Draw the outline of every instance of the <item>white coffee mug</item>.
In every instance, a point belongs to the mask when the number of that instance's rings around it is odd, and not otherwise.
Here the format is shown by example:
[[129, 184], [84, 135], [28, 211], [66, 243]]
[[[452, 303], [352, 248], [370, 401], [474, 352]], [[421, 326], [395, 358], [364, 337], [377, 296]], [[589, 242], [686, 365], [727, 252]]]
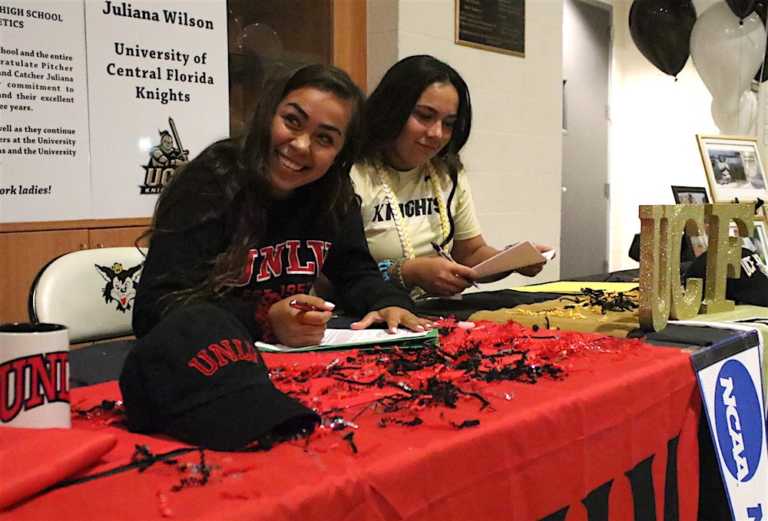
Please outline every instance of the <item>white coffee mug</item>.
[[71, 424], [71, 414], [69, 394], [69, 345], [67, 328], [63, 325], [43, 323], [10, 323], [0, 325], [0, 426], [35, 428], [69, 428]]

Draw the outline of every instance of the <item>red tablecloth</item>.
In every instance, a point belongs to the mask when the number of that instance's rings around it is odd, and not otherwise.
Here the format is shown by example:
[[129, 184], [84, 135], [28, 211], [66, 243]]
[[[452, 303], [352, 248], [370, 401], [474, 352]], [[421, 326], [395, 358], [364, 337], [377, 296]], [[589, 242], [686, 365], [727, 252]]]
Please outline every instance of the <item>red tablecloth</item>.
[[[700, 407], [698, 391], [688, 355], [680, 350], [642, 346], [627, 354], [600, 354], [573, 361], [567, 377], [557, 381], [542, 379], [537, 384], [507, 383], [483, 384], [483, 395], [491, 401], [492, 410], [480, 411], [478, 402], [467, 398], [455, 409], [431, 409], [420, 414], [426, 423], [416, 427], [393, 425], [379, 428], [377, 414], [369, 411], [355, 420], [359, 425], [354, 438], [358, 453], [336, 433], [305, 446], [304, 442], [288, 443], [260, 453], [205, 453], [206, 462], [217, 468], [207, 485], [172, 491], [183, 477], [176, 465], [156, 463], [143, 472], [134, 470], [41, 494], [0, 513], [1, 520], [165, 519], [257, 519], [274, 520], [447, 519], [586, 520], [588, 508], [592, 519], [632, 519], [639, 511], [660, 520], [666, 511], [678, 510], [680, 520], [696, 520], [698, 496], [698, 457], [696, 436]], [[85, 473], [91, 474], [129, 463], [136, 444], [145, 444], [156, 454], [184, 446], [168, 438], [132, 434], [115, 425], [75, 420], [74, 429], [94, 429], [117, 436], [117, 446]], [[116, 382], [72, 390], [72, 405], [81, 408], [120, 397]], [[269, 365], [298, 360], [302, 363], [333, 359], [338, 353], [268, 356]], [[449, 425], [469, 419], [481, 420], [478, 426], [459, 430]], [[200, 454], [195, 451], [178, 459], [198, 463]], [[41, 451], [68, 450], [64, 447], [40, 447]], [[2, 468], [3, 477], [14, 468]]]

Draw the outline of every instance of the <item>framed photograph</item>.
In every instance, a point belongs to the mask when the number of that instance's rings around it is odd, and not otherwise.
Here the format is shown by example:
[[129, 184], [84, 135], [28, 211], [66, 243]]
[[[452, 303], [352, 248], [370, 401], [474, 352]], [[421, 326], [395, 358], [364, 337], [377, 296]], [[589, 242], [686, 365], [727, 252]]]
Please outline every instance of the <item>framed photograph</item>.
[[522, 57], [525, 57], [525, 0], [454, 0], [455, 6], [455, 43], [480, 49]]
[[755, 201], [759, 198], [768, 200], [768, 184], [758, 150], [756, 138], [750, 137], [728, 136], [715, 136], [697, 135], [698, 144], [707, 179], [709, 189], [713, 202], [733, 202], [736, 198], [741, 202]]
[[754, 245], [757, 252], [764, 264], [768, 264], [768, 234], [767, 234], [764, 221], [760, 220], [756, 220], [754, 223], [755, 229], [752, 239]]
[[[766, 231], [765, 222], [762, 220], [754, 220], [754, 230], [752, 236], [742, 238], [742, 247], [743, 247], [756, 252], [759, 256], [765, 265], [768, 260], [768, 234]], [[738, 237], [738, 230], [735, 223], [731, 222], [729, 226], [729, 235], [733, 237]]]
[[706, 188], [702, 187], [681, 186], [673, 185], [671, 187], [675, 202], [679, 204], [702, 204], [709, 203], [709, 199], [707, 193]]
[[[676, 204], [702, 204], [709, 203], [709, 199], [705, 187], [683, 186], [673, 185], [671, 187]], [[704, 233], [697, 235], [695, 227], [687, 226], [685, 235], [694, 254], [697, 257], [707, 250], [708, 246], [708, 236]]]

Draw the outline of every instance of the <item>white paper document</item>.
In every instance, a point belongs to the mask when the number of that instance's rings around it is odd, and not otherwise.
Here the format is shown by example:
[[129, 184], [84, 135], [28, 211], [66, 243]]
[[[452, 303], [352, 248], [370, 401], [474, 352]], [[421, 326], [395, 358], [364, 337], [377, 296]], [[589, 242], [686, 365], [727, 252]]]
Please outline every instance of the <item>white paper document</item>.
[[415, 332], [399, 328], [396, 333], [389, 333], [384, 329], [365, 329], [361, 330], [341, 329], [327, 329], [320, 344], [316, 345], [294, 348], [278, 344], [269, 344], [257, 341], [253, 344], [261, 351], [278, 352], [301, 352], [319, 350], [363, 347], [381, 344], [396, 344], [400, 342], [412, 342], [422, 340], [426, 343], [436, 341], [438, 333], [436, 328], [425, 332]]
[[555, 257], [556, 250], [552, 249], [542, 253], [529, 241], [525, 241], [509, 246], [494, 256], [478, 264], [473, 267], [479, 278], [483, 278], [517, 269], [522, 267], [545, 262]]

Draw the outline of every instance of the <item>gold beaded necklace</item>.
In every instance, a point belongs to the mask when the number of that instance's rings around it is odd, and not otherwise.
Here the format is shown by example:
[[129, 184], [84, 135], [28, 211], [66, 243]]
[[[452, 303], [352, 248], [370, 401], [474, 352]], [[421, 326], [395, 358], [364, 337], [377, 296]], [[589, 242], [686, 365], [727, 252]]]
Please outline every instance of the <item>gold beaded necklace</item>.
[[[407, 231], [399, 204], [398, 198], [387, 182], [386, 178], [389, 174], [389, 169], [379, 161], [375, 161], [372, 165], [382, 186], [387, 202], [392, 209], [395, 228], [402, 248], [404, 258], [409, 259], [416, 258], [411, 241]], [[448, 217], [447, 208], [440, 192], [440, 187], [437, 178], [436, 169], [430, 160], [425, 165], [427, 177], [430, 181], [433, 194], [438, 203], [438, 212], [440, 221], [441, 233], [441, 242], [447, 238], [450, 232], [450, 227]]]

